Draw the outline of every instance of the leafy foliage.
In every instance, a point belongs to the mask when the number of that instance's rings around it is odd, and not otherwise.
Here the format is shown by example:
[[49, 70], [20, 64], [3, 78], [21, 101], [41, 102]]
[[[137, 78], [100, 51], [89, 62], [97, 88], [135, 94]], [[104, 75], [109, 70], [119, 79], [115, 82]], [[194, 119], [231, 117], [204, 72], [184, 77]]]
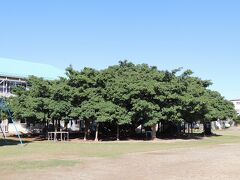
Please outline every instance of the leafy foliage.
[[53, 81], [48, 81], [41, 78], [33, 77], [29, 77], [28, 82], [28, 91], [21, 87], [16, 87], [12, 92], [18, 96], [10, 98], [10, 102], [16, 119], [25, 119], [28, 121], [37, 121], [46, 122], [53, 120], [79, 119], [84, 120], [85, 124], [96, 123], [112, 123], [116, 125], [129, 125], [133, 127], [137, 127], [141, 125], [153, 127], [160, 122], [171, 122], [176, 123], [184, 121], [191, 123], [198, 121], [206, 122], [213, 121], [218, 119], [235, 118], [236, 114], [232, 103], [228, 101], [217, 92], [208, 89], [212, 82], [192, 76], [193, 72], [189, 69], [179, 75], [181, 68], [171, 71], [160, 71], [154, 66], [149, 66], [146, 64], [136, 65], [130, 62], [124, 61], [120, 61], [118, 65], [111, 66], [105, 69], [100, 71], [90, 68], [85, 68], [80, 71], [74, 70], [71, 66], [66, 69], [67, 78], [63, 78]]

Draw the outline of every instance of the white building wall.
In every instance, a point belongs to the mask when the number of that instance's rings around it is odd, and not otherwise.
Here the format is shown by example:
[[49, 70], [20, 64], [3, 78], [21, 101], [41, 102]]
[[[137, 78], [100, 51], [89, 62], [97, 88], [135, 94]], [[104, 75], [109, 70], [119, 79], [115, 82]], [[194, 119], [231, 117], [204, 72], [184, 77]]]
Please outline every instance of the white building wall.
[[235, 99], [237, 100], [231, 100], [231, 101], [234, 105], [235, 107], [236, 112], [237, 110], [238, 115], [240, 115], [240, 99]]
[[[28, 126], [24, 123], [20, 123], [20, 121], [18, 121], [15, 123], [17, 130], [18, 130], [20, 134], [27, 134], [28, 132], [28, 130], [26, 126]], [[9, 123], [8, 126], [8, 133], [11, 134], [17, 134], [16, 130], [13, 123]]]

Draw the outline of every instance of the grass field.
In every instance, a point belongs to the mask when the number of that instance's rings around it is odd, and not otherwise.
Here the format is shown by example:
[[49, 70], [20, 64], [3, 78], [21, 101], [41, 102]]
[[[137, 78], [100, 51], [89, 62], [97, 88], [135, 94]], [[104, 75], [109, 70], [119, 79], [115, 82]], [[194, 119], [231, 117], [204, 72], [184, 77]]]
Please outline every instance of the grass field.
[[58, 166], [71, 166], [77, 163], [81, 163], [81, 158], [92, 157], [117, 157], [124, 154], [140, 152], [156, 151], [163, 150], [181, 148], [189, 148], [199, 146], [208, 146], [220, 144], [233, 143], [240, 143], [240, 132], [236, 131], [220, 131], [216, 134], [222, 135], [220, 136], [216, 136], [195, 140], [162, 140], [151, 142], [153, 141], [140, 141], [106, 142], [57, 142], [39, 141], [27, 143], [23, 146], [19, 145], [14, 145], [4, 146], [0, 147], [0, 170], [9, 170], [14, 167], [15, 170], [22, 170], [30, 168], [34, 169], [37, 168], [53, 167]]
[[[233, 130], [221, 131], [215, 132], [221, 136], [206, 137], [202, 139], [178, 140], [168, 140], [146, 141], [131, 141], [109, 142], [84, 142], [80, 141], [68, 142], [59, 142], [37, 141], [29, 142], [22, 146], [20, 145], [8, 145], [0, 146], [0, 172], [6, 175], [10, 173], [14, 170], [14, 172], [36, 171], [50, 169], [54, 170], [64, 167], [72, 167], [83, 164], [90, 160], [95, 158], [110, 159], [116, 159], [122, 156], [129, 154], [143, 153], [146, 152], [168, 151], [179, 149], [189, 149], [198, 147], [201, 148], [207, 148], [225, 144], [240, 144], [240, 130], [235, 129]], [[7, 176], [4, 176], [7, 180]]]

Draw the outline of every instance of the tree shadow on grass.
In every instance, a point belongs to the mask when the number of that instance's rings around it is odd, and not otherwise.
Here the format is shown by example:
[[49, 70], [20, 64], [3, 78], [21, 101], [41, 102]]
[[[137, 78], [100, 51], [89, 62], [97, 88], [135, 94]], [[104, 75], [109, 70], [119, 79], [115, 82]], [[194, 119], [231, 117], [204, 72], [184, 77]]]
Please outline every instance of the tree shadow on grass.
[[[7, 139], [0, 138], [0, 147], [3, 146], [10, 146], [17, 145], [21, 145], [20, 141], [18, 140], [20, 139], [14, 138], [5, 138]], [[27, 140], [22, 139], [23, 145], [26, 145], [32, 142], [33, 141]]]
[[159, 139], [170, 140], [180, 139], [183, 140], [200, 140], [206, 137], [219, 137], [223, 135], [213, 134], [215, 133], [213, 133], [209, 135], [205, 135], [204, 133], [194, 133], [192, 134], [182, 134], [177, 136], [161, 135], [158, 137]]
[[[203, 133], [195, 133], [189, 134], [185, 133], [187, 134], [172, 135], [166, 134], [159, 134], [155, 140], [170, 140], [168, 141], [175, 140], [201, 140], [205, 138], [206, 137], [219, 137], [223, 135], [221, 135], [212, 133], [211, 135], [206, 135]], [[148, 136], [140, 135], [142, 136], [138, 136], [122, 137], [121, 136], [120, 141], [132, 141], [130, 140], [139, 141], [150, 141], [153, 139], [150, 137], [146, 137]], [[112, 137], [114, 138], [102, 138], [101, 141], [116, 141], [116, 137]]]

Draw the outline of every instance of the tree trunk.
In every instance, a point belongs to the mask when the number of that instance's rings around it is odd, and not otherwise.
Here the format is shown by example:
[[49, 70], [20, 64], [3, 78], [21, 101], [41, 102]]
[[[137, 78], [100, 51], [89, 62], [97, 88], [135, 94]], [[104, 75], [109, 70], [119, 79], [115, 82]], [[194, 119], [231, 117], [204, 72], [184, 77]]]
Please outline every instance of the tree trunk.
[[97, 123], [96, 126], [95, 137], [95, 141], [98, 141], [98, 133], [99, 127], [99, 123]]
[[79, 135], [81, 132], [81, 124], [82, 126], [81, 120], [79, 120]]
[[49, 127], [49, 120], [50, 119], [46, 118], [46, 121], [45, 134], [46, 139], [48, 137]]
[[51, 131], [55, 131], [55, 121], [56, 120], [52, 119], [52, 124]]
[[186, 128], [186, 124], [184, 120], [184, 125], [183, 132], [185, 135]]
[[85, 120], [85, 124], [84, 135], [84, 141], [88, 140], [87, 139], [88, 132], [89, 126], [89, 122], [86, 122]]
[[119, 141], [119, 125], [117, 123], [117, 141]]
[[47, 118], [46, 122], [47, 120], [47, 133], [49, 130], [49, 119]]
[[155, 140], [156, 138], [156, 125], [155, 123], [152, 127], [152, 140]]
[[87, 133], [88, 132], [84, 131], [84, 141], [88, 140], [87, 139]]
[[180, 131], [180, 126], [181, 126], [180, 122], [177, 122], [177, 137], [179, 137], [181, 132]]
[[204, 125], [204, 135], [212, 135], [211, 126], [211, 122], [205, 122]]
[[57, 120], [53, 120], [56, 121], [54, 123], [54, 127], [56, 133], [58, 127]]
[[165, 125], [164, 122], [161, 122], [161, 133], [164, 133], [164, 129]]
[[159, 135], [160, 131], [160, 122], [158, 122], [157, 134]]
[[59, 132], [61, 128], [61, 124], [60, 121], [62, 120], [58, 120], [58, 130]]
[[193, 123], [191, 123], [191, 135], [193, 135]]

